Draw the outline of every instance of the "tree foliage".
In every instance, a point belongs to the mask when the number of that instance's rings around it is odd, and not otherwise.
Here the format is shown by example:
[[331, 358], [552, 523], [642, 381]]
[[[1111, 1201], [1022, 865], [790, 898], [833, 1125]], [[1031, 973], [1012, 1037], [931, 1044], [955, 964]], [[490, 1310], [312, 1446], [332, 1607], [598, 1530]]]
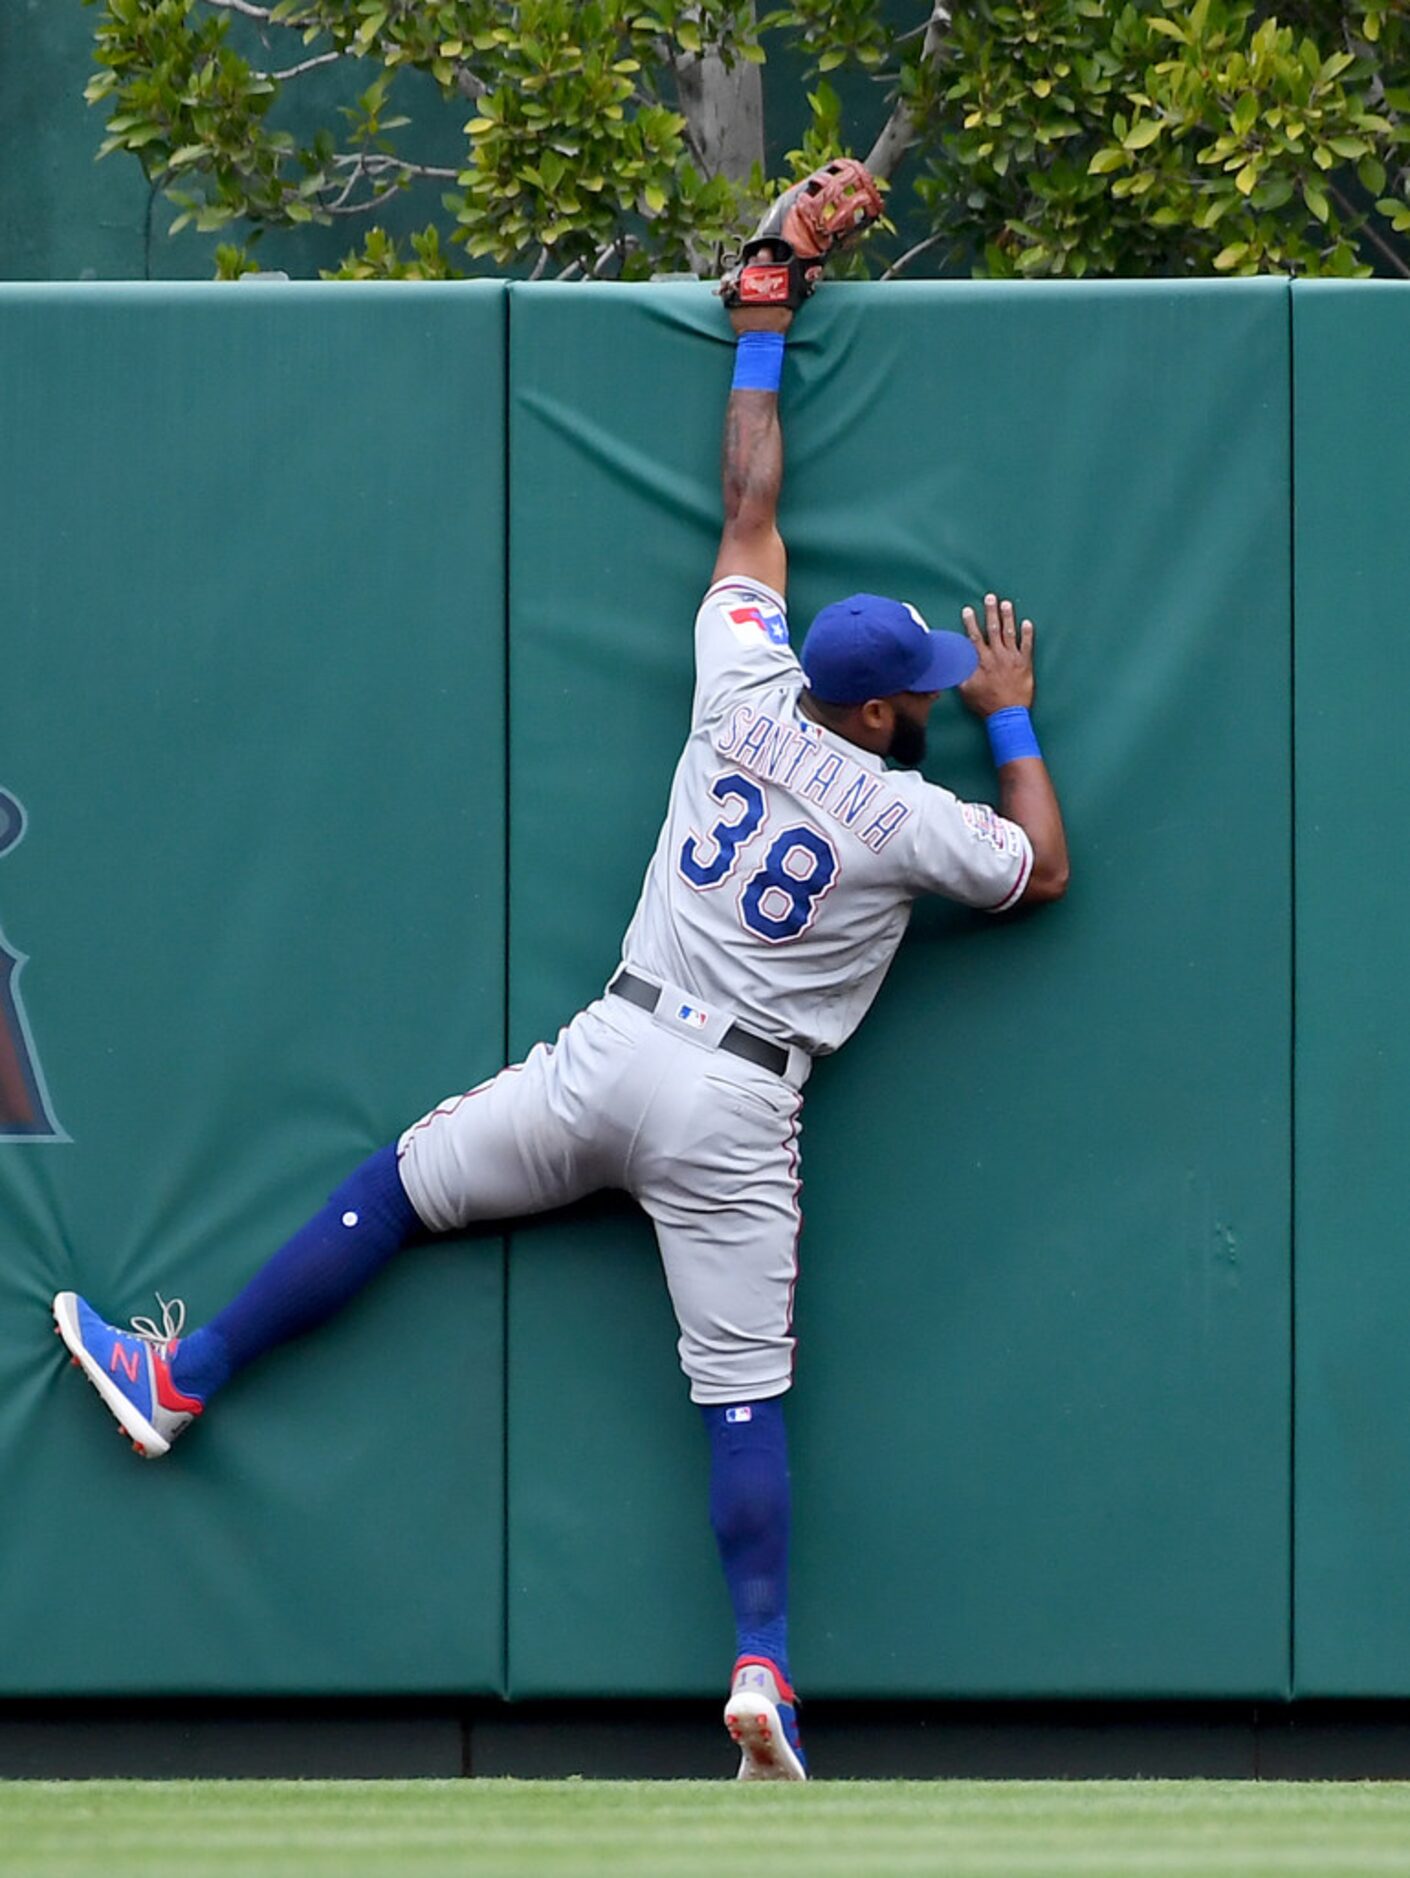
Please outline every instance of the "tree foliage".
[[[1410, 0], [1291, 0], [1279, 10], [1249, 1], [958, 0], [905, 12], [904, 0], [796, 0], [760, 14], [751, 0], [192, 0], [87, 0], [99, 8], [89, 100], [109, 110], [103, 152], [129, 150], [178, 210], [173, 228], [243, 229], [246, 245], [221, 249], [221, 271], [242, 271], [263, 229], [344, 221], [368, 231], [338, 272], [351, 277], [426, 277], [512, 266], [557, 276], [717, 271], [722, 251], [748, 230], [766, 197], [762, 139], [747, 166], [722, 153], [720, 115], [753, 69], [785, 57], [802, 68], [809, 115], [791, 175], [832, 154], [857, 154], [893, 184], [894, 221], [920, 236], [872, 244], [866, 264], [895, 273], [960, 269], [1000, 276], [1186, 275], [1199, 273], [1410, 274]], [[411, 72], [464, 112], [459, 161], [436, 163], [404, 104]], [[876, 120], [848, 150], [835, 73], [869, 76]], [[378, 227], [379, 209], [409, 191], [421, 192], [428, 220], [407, 254]], [[332, 71], [347, 74], [346, 102], [316, 122], [299, 90]]]

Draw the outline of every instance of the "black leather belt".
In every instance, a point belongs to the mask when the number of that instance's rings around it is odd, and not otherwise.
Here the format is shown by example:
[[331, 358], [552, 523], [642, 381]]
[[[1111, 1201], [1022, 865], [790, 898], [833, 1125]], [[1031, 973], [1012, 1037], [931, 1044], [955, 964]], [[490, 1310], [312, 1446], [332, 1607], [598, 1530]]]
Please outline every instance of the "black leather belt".
[[[789, 1062], [788, 1051], [735, 1022], [719, 1038], [719, 1048], [781, 1076], [786, 1073]], [[662, 995], [660, 989], [623, 969], [609, 982], [608, 991], [647, 1011], [654, 1012]]]

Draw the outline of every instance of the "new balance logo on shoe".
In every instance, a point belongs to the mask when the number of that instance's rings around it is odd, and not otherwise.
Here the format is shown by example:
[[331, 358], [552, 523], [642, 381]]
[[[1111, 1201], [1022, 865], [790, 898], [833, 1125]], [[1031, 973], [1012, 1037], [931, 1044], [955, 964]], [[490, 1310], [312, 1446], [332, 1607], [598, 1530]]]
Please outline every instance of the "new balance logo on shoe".
[[115, 1372], [121, 1367], [129, 1381], [135, 1384], [138, 1380], [139, 1369], [141, 1361], [141, 1352], [136, 1348], [126, 1349], [119, 1343], [114, 1341], [111, 1352], [109, 1366], [110, 1371]]

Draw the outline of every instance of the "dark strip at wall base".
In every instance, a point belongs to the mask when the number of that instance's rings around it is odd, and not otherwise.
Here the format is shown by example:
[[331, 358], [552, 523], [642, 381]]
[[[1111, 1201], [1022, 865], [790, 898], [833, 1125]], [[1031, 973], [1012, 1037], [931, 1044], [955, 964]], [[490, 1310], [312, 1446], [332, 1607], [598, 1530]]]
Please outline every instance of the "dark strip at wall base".
[[[0, 1705], [0, 1779], [169, 1778], [731, 1778], [732, 1751], [708, 1703], [468, 1703], [202, 1703], [175, 1701], [62, 1703], [39, 1700]], [[807, 1739], [815, 1777], [827, 1779], [1109, 1779], [1113, 1778], [1410, 1779], [1410, 1702], [1328, 1702], [1296, 1704], [877, 1704], [809, 1703]]]

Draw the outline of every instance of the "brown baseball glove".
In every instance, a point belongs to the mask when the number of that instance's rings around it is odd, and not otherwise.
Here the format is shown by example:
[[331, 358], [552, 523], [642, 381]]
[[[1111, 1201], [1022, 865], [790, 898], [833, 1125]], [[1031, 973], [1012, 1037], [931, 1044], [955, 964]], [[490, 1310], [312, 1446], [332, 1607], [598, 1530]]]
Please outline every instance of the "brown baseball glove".
[[742, 249], [738, 261], [724, 275], [719, 290], [727, 305], [782, 305], [795, 310], [813, 290], [828, 258], [865, 232], [882, 214], [882, 201], [874, 180], [858, 160], [843, 157], [823, 166], [776, 198]]

